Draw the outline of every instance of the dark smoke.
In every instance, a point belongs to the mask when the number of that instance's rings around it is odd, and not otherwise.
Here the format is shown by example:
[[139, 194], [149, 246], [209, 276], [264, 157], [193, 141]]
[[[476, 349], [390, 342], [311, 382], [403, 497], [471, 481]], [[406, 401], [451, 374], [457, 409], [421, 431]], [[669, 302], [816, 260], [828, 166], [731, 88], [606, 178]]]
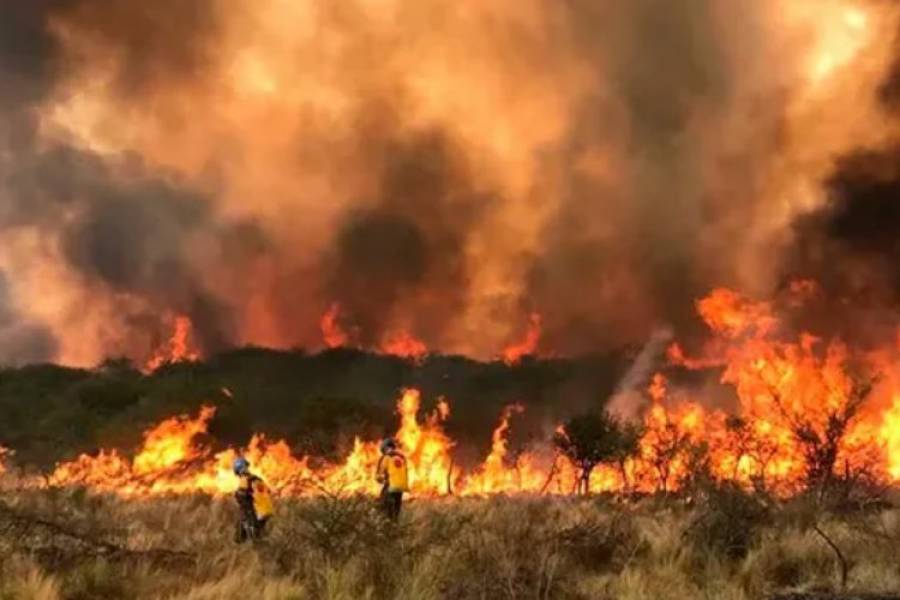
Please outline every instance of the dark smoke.
[[861, 149], [838, 160], [826, 184], [828, 198], [823, 207], [795, 221], [792, 252], [785, 264], [787, 279], [804, 278], [813, 279], [823, 288], [810, 308], [800, 316], [802, 327], [812, 327], [858, 343], [885, 344], [894, 341], [894, 329], [886, 324], [893, 323], [900, 303], [900, 144], [878, 149]]
[[[800, 327], [835, 333], [843, 339], [875, 345], [894, 342], [896, 336], [893, 327], [900, 304], [900, 139], [879, 148], [862, 147], [838, 158], [824, 185], [827, 200], [820, 208], [794, 221], [792, 245], [782, 266], [785, 284], [794, 279], [814, 279], [822, 290], [798, 318]], [[900, 113], [900, 38], [898, 36], [893, 62], [873, 100], [883, 109], [886, 124]]]
[[[87, 279], [117, 292], [124, 292], [149, 301], [158, 317], [169, 311], [187, 315], [192, 319], [204, 349], [212, 351], [228, 346], [234, 339], [227, 305], [206, 289], [203, 267], [191, 258], [191, 246], [204, 240], [231, 252], [254, 252], [256, 248], [243, 242], [248, 235], [259, 238], [262, 234], [247, 222], [236, 227], [217, 223], [210, 200], [163, 174], [150, 172], [134, 159], [123, 165], [114, 165], [84, 150], [58, 146], [46, 151], [37, 151], [20, 158], [12, 176], [7, 179], [6, 190], [12, 199], [3, 223], [8, 226], [38, 223], [59, 235], [64, 256], [71, 267]], [[154, 337], [164, 335], [164, 324], [158, 321]], [[233, 265], [249, 257], [231, 257]]]
[[887, 75], [881, 85], [878, 91], [879, 99], [885, 110], [896, 115], [900, 113], [900, 34], [899, 32], [893, 46], [895, 46], [894, 56]]
[[793, 255], [787, 264], [787, 278], [812, 278], [823, 288], [818, 314], [810, 312], [805, 319], [815, 319], [818, 331], [834, 331], [846, 339], [868, 338], [873, 341], [892, 339], [894, 331], [883, 324], [893, 322], [889, 317], [900, 304], [900, 145], [876, 150], [861, 150], [838, 161], [827, 183], [828, 201], [822, 208], [797, 220], [794, 225]]
[[387, 143], [384, 153], [379, 197], [367, 208], [351, 210], [336, 236], [332, 269], [325, 295], [340, 302], [347, 330], [358, 334], [357, 344], [376, 345], [395, 315], [404, 313], [416, 317], [410, 325], [413, 331], [426, 331], [437, 341], [443, 328], [450, 325], [450, 317], [463, 308], [467, 289], [464, 251], [468, 235], [475, 221], [491, 203], [491, 198], [475, 190], [467, 167], [448, 139], [438, 131], [428, 131]]
[[[696, 325], [694, 301], [721, 283], [705, 270], [699, 242], [723, 217], [707, 202], [701, 168], [703, 144], [695, 125], [700, 110], [708, 121], [727, 109], [731, 84], [729, 63], [708, 2], [670, 2], [663, 10], [658, 2], [643, 0], [612, 8], [589, 2], [571, 2], [571, 18], [578, 42], [598, 73], [609, 72], [609, 87], [580, 106], [578, 123], [561, 152], [564, 164], [562, 205], [547, 229], [542, 254], [536, 258], [527, 297], [553, 310], [547, 319], [551, 346], [580, 352], [627, 343], [642, 343], [659, 327], [674, 326], [681, 338]], [[574, 169], [580, 153], [610, 144], [610, 132], [627, 129], [625, 172], [614, 173], [621, 183], [611, 184]]]
[[42, 98], [51, 86], [56, 73], [55, 61], [59, 49], [57, 41], [50, 35], [47, 25], [47, 13], [53, 7], [62, 3], [57, 0], [36, 0], [25, 2], [5, 0], [0, 11], [0, 96], [0, 110], [5, 111], [27, 105]]
[[[7, 158], [0, 166], [0, 229], [37, 226], [46, 238], [57, 238], [67, 264], [93, 286], [145, 300], [150, 312], [134, 314], [123, 306], [122, 312], [134, 327], [126, 335], [135, 339], [162, 339], [170, 335], [163, 317], [172, 312], [190, 316], [203, 349], [211, 352], [231, 345], [234, 340], [229, 305], [205, 288], [204, 267], [191, 259], [189, 249], [200, 240], [209, 242], [234, 265], [254, 254], [259, 245], [247, 241], [263, 239], [260, 230], [251, 223], [225, 224], [217, 222], [211, 200], [168, 173], [154, 172], [137, 157], [103, 157], [89, 150], [58, 143], [40, 144], [35, 134], [36, 117], [31, 110], [50, 93], [64, 66], [55, 37], [48, 32], [51, 18], [65, 17], [67, 25], [93, 38], [120, 58], [119, 87], [126, 94], [142, 92], [144, 86], [159, 85], [163, 77], [192, 77], [201, 72], [205, 61], [203, 41], [212, 30], [213, 22], [210, 2], [165, 2], [139, 6], [127, 1], [46, 0], [5, 3], [0, 26], [0, 130], [4, 135], [0, 155]], [[52, 358], [53, 344], [48, 333], [27, 324], [13, 327], [14, 317], [5, 311], [0, 320], [1, 362]], [[112, 346], [133, 355], [147, 350], [126, 338]]]
[[[197, 81], [205, 76], [215, 56], [213, 40], [221, 25], [216, 0], [155, 0], [151, 3], [128, 0], [59, 0], [51, 15], [65, 22], [70, 28], [117, 63], [115, 86], [125, 101], [142, 94], [151, 93], [162, 86]], [[81, 61], [96, 60], [97, 56], [74, 56], [68, 60]]]

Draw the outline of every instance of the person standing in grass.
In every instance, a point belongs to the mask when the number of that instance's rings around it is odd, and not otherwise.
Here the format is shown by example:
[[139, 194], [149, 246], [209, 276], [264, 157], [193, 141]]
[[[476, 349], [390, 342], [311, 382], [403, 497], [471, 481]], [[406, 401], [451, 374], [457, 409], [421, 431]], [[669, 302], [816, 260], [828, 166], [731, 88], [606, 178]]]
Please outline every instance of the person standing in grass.
[[250, 463], [244, 457], [238, 457], [233, 464], [233, 471], [239, 478], [238, 488], [234, 495], [239, 507], [240, 515], [236, 535], [236, 542], [241, 543], [246, 541], [259, 539], [265, 531], [265, 527], [273, 512], [273, 504], [268, 487], [262, 479], [250, 472]]
[[403, 495], [408, 489], [408, 470], [406, 458], [398, 448], [395, 439], [387, 438], [382, 443], [380, 448], [381, 454], [376, 471], [376, 479], [382, 485], [381, 496], [382, 507], [387, 517], [393, 521], [397, 520], [401, 511]]

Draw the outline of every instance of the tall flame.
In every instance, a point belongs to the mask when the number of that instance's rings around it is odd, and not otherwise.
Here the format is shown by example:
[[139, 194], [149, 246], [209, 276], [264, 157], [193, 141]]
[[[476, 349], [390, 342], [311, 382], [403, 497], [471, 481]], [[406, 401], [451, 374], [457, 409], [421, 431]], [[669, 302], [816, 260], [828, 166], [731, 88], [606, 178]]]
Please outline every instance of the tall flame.
[[534, 312], [529, 317], [529, 321], [528, 328], [523, 339], [508, 346], [504, 349], [501, 355], [504, 361], [508, 364], [514, 364], [520, 361], [523, 356], [534, 354], [539, 344], [542, 332], [542, 319], [539, 313]]
[[493, 430], [491, 450], [481, 466], [465, 481], [465, 489], [467, 493], [483, 495], [489, 494], [539, 490], [546, 481], [548, 475], [539, 469], [534, 456], [528, 453], [517, 458], [512, 465], [508, 465], [508, 437], [510, 429], [510, 420], [513, 415], [523, 413], [525, 408], [517, 403], [504, 408], [498, 426]]
[[347, 334], [342, 328], [338, 320], [340, 312], [340, 305], [336, 302], [331, 304], [327, 311], [322, 316], [320, 322], [320, 327], [325, 345], [329, 348], [343, 347], [347, 345], [349, 339]]
[[888, 460], [887, 471], [890, 477], [894, 481], [900, 481], [900, 396], [895, 396], [891, 407], [885, 414], [879, 433], [884, 442], [887, 449], [887, 456]]
[[158, 348], [150, 359], [145, 363], [144, 372], [151, 372], [168, 363], [189, 362], [199, 360], [200, 355], [194, 345], [193, 338], [193, 327], [189, 318], [185, 316], [177, 316], [174, 320], [172, 337]]

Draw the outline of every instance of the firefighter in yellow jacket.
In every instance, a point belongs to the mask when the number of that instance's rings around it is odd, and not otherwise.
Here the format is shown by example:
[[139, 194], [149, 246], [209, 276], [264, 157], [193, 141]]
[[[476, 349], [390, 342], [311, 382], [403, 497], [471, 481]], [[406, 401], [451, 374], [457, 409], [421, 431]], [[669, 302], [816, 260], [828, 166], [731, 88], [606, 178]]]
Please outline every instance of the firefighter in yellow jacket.
[[407, 458], [398, 450], [396, 441], [391, 438], [386, 438], [380, 446], [381, 456], [378, 462], [376, 473], [376, 480], [382, 484], [381, 498], [382, 506], [388, 518], [394, 521], [398, 519], [402, 504], [403, 493], [408, 491], [408, 475]]
[[254, 540], [261, 537], [265, 529], [266, 524], [273, 514], [273, 503], [269, 489], [263, 480], [250, 472], [250, 464], [244, 457], [238, 457], [233, 464], [233, 471], [239, 478], [238, 488], [234, 495], [240, 510], [240, 518], [235, 539], [239, 544], [249, 539]]

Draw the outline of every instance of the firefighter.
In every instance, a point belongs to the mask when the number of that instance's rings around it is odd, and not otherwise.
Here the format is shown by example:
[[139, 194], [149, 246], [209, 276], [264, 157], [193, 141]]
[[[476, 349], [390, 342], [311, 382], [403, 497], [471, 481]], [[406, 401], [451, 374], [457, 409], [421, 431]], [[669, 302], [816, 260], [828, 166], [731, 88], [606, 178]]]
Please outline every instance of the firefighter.
[[238, 488], [234, 495], [239, 507], [240, 515], [236, 535], [236, 542], [241, 543], [249, 539], [254, 540], [259, 539], [265, 531], [266, 524], [273, 514], [273, 503], [269, 489], [263, 480], [250, 472], [250, 463], [244, 457], [239, 457], [234, 460], [233, 471], [239, 478]]
[[398, 519], [402, 504], [403, 493], [408, 491], [408, 471], [406, 458], [400, 451], [395, 440], [387, 437], [380, 446], [381, 456], [377, 464], [376, 477], [377, 481], [382, 484], [381, 497], [382, 507], [387, 517], [394, 522]]

